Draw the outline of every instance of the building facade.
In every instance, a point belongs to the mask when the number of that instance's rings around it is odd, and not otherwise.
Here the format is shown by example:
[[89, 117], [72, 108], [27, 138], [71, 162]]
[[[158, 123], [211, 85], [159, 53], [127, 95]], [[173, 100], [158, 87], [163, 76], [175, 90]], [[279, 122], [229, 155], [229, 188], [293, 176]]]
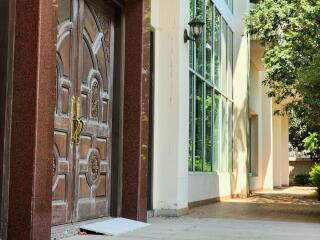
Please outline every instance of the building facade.
[[[261, 85], [265, 75], [262, 60], [263, 48], [246, 34], [244, 20], [251, 6], [248, 0], [71, 0], [46, 1], [5, 0], [0, 3], [1, 36], [0, 41], [1, 113], [0, 118], [1, 174], [1, 239], [50, 239], [52, 229], [58, 233], [61, 226], [71, 227], [84, 220], [119, 216], [147, 222], [147, 209], [157, 216], [179, 216], [188, 213], [189, 208], [215, 202], [228, 197], [247, 197], [250, 190], [271, 189], [276, 186], [288, 185], [289, 171], [287, 150], [288, 142], [288, 118], [273, 116], [273, 111], [283, 107], [276, 105], [266, 96], [267, 89]], [[194, 41], [184, 41], [184, 33], [191, 35], [188, 23], [194, 19], [204, 21], [203, 33]]]
[[[153, 204], [154, 214], [158, 216], [177, 216], [187, 213], [189, 208], [218, 201], [230, 197], [247, 197], [250, 191], [266, 189], [288, 185], [288, 153], [286, 145], [288, 141], [288, 117], [273, 116], [273, 112], [284, 106], [277, 106], [266, 94], [268, 89], [261, 84], [266, 74], [262, 61], [264, 49], [246, 34], [244, 19], [253, 5], [247, 0], [234, 1], [230, 0], [178, 0], [174, 1], [154, 0], [151, 6], [151, 24], [155, 37], [154, 70], [155, 88], [154, 99]], [[205, 22], [202, 35], [195, 41], [184, 42], [184, 30], [189, 31], [188, 23], [196, 18]]]

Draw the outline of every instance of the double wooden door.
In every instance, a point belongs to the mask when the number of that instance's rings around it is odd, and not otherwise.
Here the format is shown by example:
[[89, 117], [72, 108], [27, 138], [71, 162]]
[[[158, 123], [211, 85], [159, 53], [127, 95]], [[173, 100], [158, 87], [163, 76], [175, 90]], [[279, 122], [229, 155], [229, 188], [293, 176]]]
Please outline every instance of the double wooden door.
[[108, 0], [58, 0], [58, 30], [56, 58], [57, 58], [56, 99], [53, 156], [53, 177], [52, 224], [56, 225], [101, 217], [109, 215], [110, 207], [111, 156], [112, 102], [113, 59], [114, 39], [114, 8]]

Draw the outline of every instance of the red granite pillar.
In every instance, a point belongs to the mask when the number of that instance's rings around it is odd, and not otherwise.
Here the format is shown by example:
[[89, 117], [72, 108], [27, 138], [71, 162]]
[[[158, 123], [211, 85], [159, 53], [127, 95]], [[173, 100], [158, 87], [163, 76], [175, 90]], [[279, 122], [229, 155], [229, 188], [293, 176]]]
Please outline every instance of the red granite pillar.
[[16, 240], [21, 239], [37, 239], [41, 240], [50, 239], [51, 219], [52, 155], [55, 90], [55, 52], [56, 32], [55, 1], [31, 0], [16, 0], [16, 14], [13, 70], [12, 114], [10, 176], [8, 221], [8, 239]]
[[123, 158], [123, 186], [122, 209], [122, 215], [125, 217], [142, 221], [147, 221], [147, 178], [148, 156], [148, 134], [149, 88], [149, 76], [150, 32], [150, 7], [149, 0], [127, 0], [125, 3], [125, 54], [124, 97]]

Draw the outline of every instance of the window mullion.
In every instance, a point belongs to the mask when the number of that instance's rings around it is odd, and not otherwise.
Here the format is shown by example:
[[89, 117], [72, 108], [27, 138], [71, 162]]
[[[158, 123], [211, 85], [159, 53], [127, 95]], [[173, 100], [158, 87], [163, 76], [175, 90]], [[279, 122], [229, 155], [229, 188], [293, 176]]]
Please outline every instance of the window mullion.
[[204, 169], [206, 156], [206, 107], [205, 109], [206, 105], [205, 103], [206, 99], [206, 86], [205, 82], [202, 82], [202, 134], [203, 132], [202, 141], [202, 171], [206, 170]]
[[196, 136], [195, 138], [196, 132], [195, 116], [196, 112], [196, 100], [195, 96], [196, 92], [196, 82], [194, 74], [192, 77], [192, 82], [193, 86], [192, 87], [193, 91], [192, 96], [192, 102], [193, 106], [192, 111], [192, 171], [195, 171], [195, 144]]
[[211, 172], [213, 172], [214, 155], [214, 140], [215, 142], [214, 135], [214, 88], [211, 88], [211, 107], [212, 105], [211, 114], [211, 124], [210, 122], [211, 126]]
[[218, 168], [220, 173], [222, 170], [222, 130], [221, 132], [223, 123], [222, 120], [222, 102], [223, 100], [221, 94], [219, 97], [219, 130], [220, 128], [219, 133], [219, 158], [218, 156], [219, 161], [218, 165], [219, 166]]
[[[202, 82], [202, 102], [203, 106], [202, 121], [202, 127], [203, 129], [202, 134], [203, 132], [202, 141], [202, 152], [203, 150], [202, 158], [203, 156], [202, 163], [202, 171], [206, 170], [205, 169], [206, 149], [206, 102], [206, 86], [205, 82]], [[206, 62], [206, 33], [207, 35], [206, 28], [206, 1], [203, 1], [202, 8], [203, 17], [203, 21], [205, 22], [204, 30], [202, 34], [203, 35], [202, 39], [202, 43], [203, 59], [202, 58], [203, 64], [203, 75], [206, 80], [206, 73], [207, 69]]]

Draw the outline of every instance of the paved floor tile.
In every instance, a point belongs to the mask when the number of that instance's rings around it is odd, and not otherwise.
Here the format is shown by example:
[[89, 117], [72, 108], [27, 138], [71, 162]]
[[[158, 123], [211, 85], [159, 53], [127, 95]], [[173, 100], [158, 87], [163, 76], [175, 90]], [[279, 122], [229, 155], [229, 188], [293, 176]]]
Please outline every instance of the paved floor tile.
[[178, 218], [149, 218], [150, 226], [118, 237], [112, 237], [93, 235], [77, 236], [65, 240], [173, 240], [303, 240], [320, 240], [320, 203], [316, 200], [314, 188], [287, 188], [269, 192], [254, 193], [249, 199], [232, 199], [223, 202], [197, 208], [191, 210], [189, 215]]

